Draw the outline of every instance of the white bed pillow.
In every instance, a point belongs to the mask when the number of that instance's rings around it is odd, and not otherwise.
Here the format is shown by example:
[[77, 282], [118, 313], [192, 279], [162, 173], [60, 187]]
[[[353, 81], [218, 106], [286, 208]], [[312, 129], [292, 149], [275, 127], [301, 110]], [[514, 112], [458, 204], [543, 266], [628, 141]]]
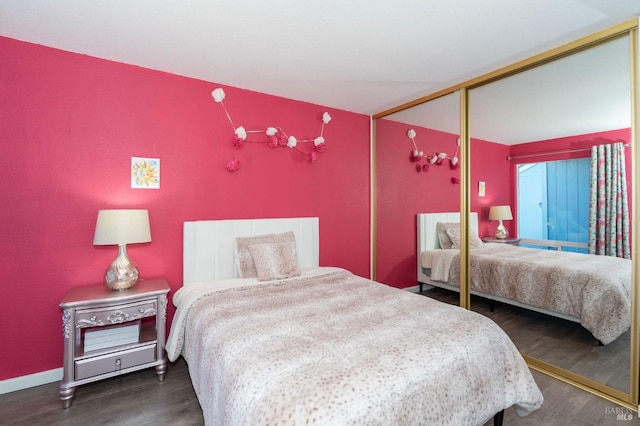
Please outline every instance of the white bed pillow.
[[441, 249], [449, 249], [453, 248], [453, 243], [451, 239], [447, 234], [447, 229], [459, 229], [460, 223], [451, 223], [437, 222], [436, 226], [436, 230]]
[[267, 243], [290, 242], [295, 243], [295, 234], [291, 231], [279, 234], [265, 234], [256, 236], [244, 237], [236, 237], [236, 264], [240, 277], [243, 278], [258, 277], [251, 254], [248, 248], [249, 245]]
[[[447, 228], [446, 233], [452, 242], [452, 248], [456, 249], [460, 249], [460, 227]], [[476, 248], [481, 248], [485, 245], [483, 242], [473, 230], [469, 230], [469, 246], [471, 249]]]
[[269, 243], [252, 244], [247, 247], [251, 255], [259, 281], [289, 278], [301, 275], [298, 262], [295, 242], [273, 242]]

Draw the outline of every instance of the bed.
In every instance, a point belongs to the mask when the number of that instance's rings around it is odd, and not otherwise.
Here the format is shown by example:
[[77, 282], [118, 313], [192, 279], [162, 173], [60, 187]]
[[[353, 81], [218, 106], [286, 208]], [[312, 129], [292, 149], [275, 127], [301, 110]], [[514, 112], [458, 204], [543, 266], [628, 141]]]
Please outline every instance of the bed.
[[[184, 227], [184, 285], [172, 296], [176, 310], [166, 348], [170, 361], [184, 357], [207, 424], [242, 425], [279, 424], [422, 424], [481, 425], [493, 418], [499, 424], [504, 409], [513, 406], [518, 415], [525, 415], [541, 406], [543, 398], [525, 362], [511, 341], [497, 325], [484, 316], [419, 295], [380, 284], [335, 267], [319, 267], [319, 218], [291, 218], [185, 222]], [[264, 278], [265, 260], [258, 252], [272, 252], [273, 247], [281, 251], [269, 257], [267, 269], [287, 272]], [[257, 277], [248, 276], [244, 256], [246, 247], [250, 247]], [[294, 244], [297, 261], [283, 260], [285, 252]], [[282, 264], [298, 263], [298, 275], [288, 277], [290, 270]], [[270, 241], [268, 235], [281, 237], [294, 234], [294, 241], [286, 238]]]
[[[470, 213], [470, 264], [471, 294], [521, 307], [579, 323], [586, 329], [603, 345], [611, 343], [630, 328], [631, 306], [631, 260], [612, 257], [589, 255], [570, 252], [542, 250], [497, 243], [482, 243], [477, 236], [478, 222], [477, 212]], [[442, 249], [443, 228], [459, 226], [459, 212], [417, 214], [418, 267], [417, 276], [422, 289], [423, 283], [459, 292], [459, 250], [447, 246]]]

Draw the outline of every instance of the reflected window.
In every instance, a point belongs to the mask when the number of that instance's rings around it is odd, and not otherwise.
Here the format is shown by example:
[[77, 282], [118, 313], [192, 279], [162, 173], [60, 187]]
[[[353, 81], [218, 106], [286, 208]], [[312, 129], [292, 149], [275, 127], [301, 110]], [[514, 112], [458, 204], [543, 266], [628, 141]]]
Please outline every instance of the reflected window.
[[[589, 210], [590, 160], [586, 158], [577, 159], [521, 164], [517, 167], [518, 209], [518, 237], [527, 239], [561, 241], [585, 244], [585, 248], [577, 247], [563, 247], [562, 250], [587, 253]], [[550, 246], [546, 249], [558, 250], [557, 246]], [[542, 248], [536, 244], [535, 248]]]

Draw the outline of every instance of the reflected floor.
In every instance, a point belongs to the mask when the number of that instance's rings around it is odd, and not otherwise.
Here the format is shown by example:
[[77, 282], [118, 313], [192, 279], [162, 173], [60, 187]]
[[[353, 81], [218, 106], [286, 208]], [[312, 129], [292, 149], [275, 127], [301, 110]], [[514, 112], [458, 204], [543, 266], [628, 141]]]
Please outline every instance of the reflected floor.
[[[594, 337], [578, 323], [573, 322], [498, 302], [492, 302], [495, 309], [491, 312], [489, 300], [472, 295], [471, 302], [472, 310], [489, 317], [504, 329], [521, 352], [528, 355], [597, 381], [624, 392], [629, 392], [630, 340], [630, 332], [625, 333], [615, 341], [605, 346], [600, 346]], [[451, 304], [459, 305], [459, 293], [439, 288], [432, 288], [420, 294]]]

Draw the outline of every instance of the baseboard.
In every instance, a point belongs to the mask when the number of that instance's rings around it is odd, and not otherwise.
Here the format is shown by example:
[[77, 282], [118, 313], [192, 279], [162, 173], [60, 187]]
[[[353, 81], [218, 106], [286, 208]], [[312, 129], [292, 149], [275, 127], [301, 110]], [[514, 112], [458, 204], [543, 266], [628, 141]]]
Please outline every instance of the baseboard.
[[50, 370], [0, 381], [0, 395], [37, 386], [63, 380], [62, 379], [63, 375], [63, 368], [59, 368]]

